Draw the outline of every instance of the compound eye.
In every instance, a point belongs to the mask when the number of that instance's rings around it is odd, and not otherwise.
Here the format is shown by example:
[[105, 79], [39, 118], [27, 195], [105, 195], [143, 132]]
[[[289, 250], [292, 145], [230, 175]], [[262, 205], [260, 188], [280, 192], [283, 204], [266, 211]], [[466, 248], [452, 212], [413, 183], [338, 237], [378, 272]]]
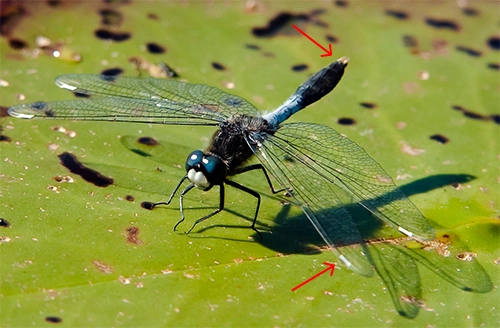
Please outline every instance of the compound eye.
[[201, 164], [204, 156], [203, 152], [200, 150], [196, 150], [192, 152], [191, 152], [187, 158], [186, 161], [185, 166], [186, 172], [189, 172], [195, 165], [200, 164]]
[[205, 170], [207, 179], [214, 185], [219, 185], [223, 183], [227, 175], [226, 167], [223, 161], [219, 158], [215, 156], [205, 156], [202, 161], [202, 165]]

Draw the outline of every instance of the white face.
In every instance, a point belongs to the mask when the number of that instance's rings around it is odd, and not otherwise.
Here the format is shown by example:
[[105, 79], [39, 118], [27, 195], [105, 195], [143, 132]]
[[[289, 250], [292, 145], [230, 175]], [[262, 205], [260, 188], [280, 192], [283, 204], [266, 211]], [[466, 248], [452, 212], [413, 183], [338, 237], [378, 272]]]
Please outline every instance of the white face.
[[200, 171], [195, 171], [195, 169], [190, 169], [188, 173], [188, 177], [191, 182], [198, 188], [203, 190], [208, 188], [209, 186], [210, 188], [210, 184], [204, 174]]

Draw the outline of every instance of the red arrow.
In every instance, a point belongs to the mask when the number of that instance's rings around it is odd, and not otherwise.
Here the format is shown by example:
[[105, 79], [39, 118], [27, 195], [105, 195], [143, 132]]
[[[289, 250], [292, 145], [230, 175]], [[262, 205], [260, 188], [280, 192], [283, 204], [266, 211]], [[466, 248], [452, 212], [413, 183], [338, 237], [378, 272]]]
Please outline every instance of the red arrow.
[[333, 276], [334, 272], [335, 265], [331, 263], [325, 262], [323, 264], [329, 267], [320, 272], [315, 275], [307, 280], [298, 285], [291, 289], [294, 291], [311, 281], [323, 274], [331, 270], [330, 275], [331, 276]]
[[327, 49], [321, 45], [311, 37], [294, 24], [292, 24], [292, 27], [296, 29], [296, 30], [307, 38], [319, 47], [326, 53], [324, 54], [322, 54], [321, 57], [325, 57], [332, 56], [332, 45], [330, 44], [328, 44], [329, 49]]

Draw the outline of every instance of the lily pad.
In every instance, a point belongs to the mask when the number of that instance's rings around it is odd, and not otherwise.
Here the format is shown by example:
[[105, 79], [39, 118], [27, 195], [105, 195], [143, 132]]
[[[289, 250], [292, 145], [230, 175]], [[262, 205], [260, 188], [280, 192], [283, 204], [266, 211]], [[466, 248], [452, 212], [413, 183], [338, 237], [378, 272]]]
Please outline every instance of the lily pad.
[[[451, 239], [453, 257], [444, 257], [406, 244], [371, 242], [369, 251], [376, 260], [379, 276], [368, 278], [359, 276], [338, 265], [332, 278], [323, 275], [292, 293], [290, 289], [325, 269], [322, 263], [336, 261], [298, 209], [271, 195], [259, 173], [248, 173], [236, 180], [264, 194], [257, 227], [264, 237], [261, 242], [249, 228], [255, 205], [243, 192], [228, 190], [226, 210], [186, 235], [171, 230], [180, 218], [177, 203], [150, 211], [140, 207], [143, 201], [164, 201], [183, 175], [184, 159], [191, 150], [205, 147], [214, 129], [210, 128], [111, 123], [2, 119], [0, 175], [1, 261], [0, 294], [2, 327], [62, 323], [71, 326], [300, 326], [444, 325], [449, 326], [493, 326], [499, 321], [498, 306], [498, 285], [499, 240], [498, 135], [499, 75], [497, 13], [494, 3], [476, 3], [471, 7], [459, 7], [455, 3], [347, 2], [279, 2], [231, 3], [63, 2], [3, 3], [0, 48], [1, 105], [5, 108], [21, 102], [52, 101], [74, 97], [52, 84], [56, 76], [67, 73], [100, 73], [106, 70], [122, 71], [124, 75], [168, 75], [194, 83], [206, 83], [242, 97], [264, 110], [277, 107], [310, 75], [333, 60], [320, 57], [321, 50], [291, 27], [292, 22], [325, 46], [332, 42], [334, 59], [346, 55], [352, 58], [342, 81], [333, 93], [290, 119], [327, 124], [355, 141], [383, 166], [442, 235]], [[181, 232], [189, 229], [193, 221], [218, 206], [218, 192], [192, 193], [186, 197], [186, 223], [179, 227]], [[108, 187], [95, 186], [59, 163], [62, 153], [71, 153], [86, 166], [114, 179]], [[408, 300], [406, 309], [388, 280], [398, 276], [398, 265], [413, 267], [412, 276], [397, 283], [421, 297]], [[150, 157], [133, 150], [129, 141], [151, 136], [162, 145], [162, 152]], [[396, 240], [367, 215], [358, 216], [367, 237], [385, 236], [390, 241]], [[443, 261], [451, 261], [463, 274], [463, 282], [445, 278], [450, 272], [431, 272]], [[457, 260], [457, 253], [474, 256], [471, 262]]]

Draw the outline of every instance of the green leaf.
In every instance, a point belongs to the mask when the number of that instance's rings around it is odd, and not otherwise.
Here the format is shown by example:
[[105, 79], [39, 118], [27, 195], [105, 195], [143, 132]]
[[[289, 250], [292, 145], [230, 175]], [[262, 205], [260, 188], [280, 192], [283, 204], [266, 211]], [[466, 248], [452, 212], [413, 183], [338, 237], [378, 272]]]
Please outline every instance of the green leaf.
[[[60, 2], [59, 7], [40, 2], [2, 4], [2, 37], [0, 41], [0, 79], [10, 85], [1, 88], [1, 105], [7, 107], [22, 102], [72, 99], [72, 95], [52, 85], [56, 76], [68, 73], [97, 73], [110, 68], [122, 68], [125, 75], [147, 75], [163, 61], [188, 82], [209, 84], [245, 98], [262, 110], [276, 108], [310, 75], [334, 59], [319, 58], [322, 51], [290, 28], [293, 22], [325, 47], [335, 36], [334, 57], [351, 57], [344, 78], [333, 93], [290, 119], [327, 124], [358, 143], [381, 164], [436, 227], [451, 238], [451, 257], [400, 242], [369, 244], [380, 277], [364, 278], [337, 265], [333, 278], [323, 275], [292, 293], [290, 289], [324, 269], [323, 262], [336, 260], [331, 253], [321, 250], [322, 243], [300, 210], [269, 194], [263, 177], [257, 172], [238, 177], [238, 181], [265, 194], [257, 225], [264, 238], [261, 242], [249, 228], [256, 204], [243, 193], [228, 189], [226, 211], [202, 223], [189, 235], [184, 235], [194, 221], [218, 205], [218, 191], [192, 192], [186, 198], [186, 219], [175, 234], [172, 229], [179, 219], [178, 202], [149, 211], [140, 207], [142, 201], [164, 201], [182, 176], [185, 158], [191, 150], [205, 147], [214, 129], [206, 128], [88, 122], [16, 120], [10, 117], [2, 118], [4, 141], [0, 142], [0, 215], [11, 227], [1, 227], [0, 325], [18, 327], [58, 321], [69, 326], [364, 326], [383, 325], [406, 326], [495, 326], [500, 319], [498, 312], [499, 291], [490, 287], [498, 285], [499, 234], [498, 141], [498, 48], [497, 7], [492, 3], [474, 3], [467, 11], [453, 3], [348, 2], [346, 6], [317, 2], [259, 2], [249, 8], [240, 3], [92, 2]], [[70, 151], [82, 162], [116, 179], [116, 185], [97, 187], [61, 166], [58, 155]], [[130, 150], [131, 141], [140, 136], [155, 137], [162, 146], [150, 157]], [[272, 36], [257, 37], [252, 29], [266, 27], [275, 16], [284, 12], [297, 14]], [[366, 214], [358, 217], [366, 237], [383, 236], [393, 242], [392, 231], [380, 230], [380, 225]], [[94, 35], [98, 29], [131, 34], [126, 42], [103, 41]], [[445, 261], [462, 270], [457, 281], [455, 272], [433, 272]], [[148, 53], [146, 43], [154, 42], [167, 50], [162, 54]], [[465, 250], [478, 256], [470, 262], [457, 260], [456, 255]], [[48, 37], [53, 43], [43, 49], [36, 46], [36, 36]], [[412, 299], [390, 288], [392, 278], [401, 289], [419, 297]], [[149, 70], [136, 68], [137, 58], [152, 65]], [[306, 72], [292, 72], [292, 65], [307, 64]], [[342, 117], [354, 119], [355, 125], [337, 124]], [[16, 40], [28, 43], [27, 48], [15, 50]], [[74, 183], [65, 182], [56, 176], [72, 176]], [[406, 19], [396, 19], [398, 10], [408, 15]], [[213, 69], [212, 63], [222, 64], [224, 71]], [[412, 272], [404, 281], [399, 272]], [[469, 293], [456, 287], [475, 289]]]

